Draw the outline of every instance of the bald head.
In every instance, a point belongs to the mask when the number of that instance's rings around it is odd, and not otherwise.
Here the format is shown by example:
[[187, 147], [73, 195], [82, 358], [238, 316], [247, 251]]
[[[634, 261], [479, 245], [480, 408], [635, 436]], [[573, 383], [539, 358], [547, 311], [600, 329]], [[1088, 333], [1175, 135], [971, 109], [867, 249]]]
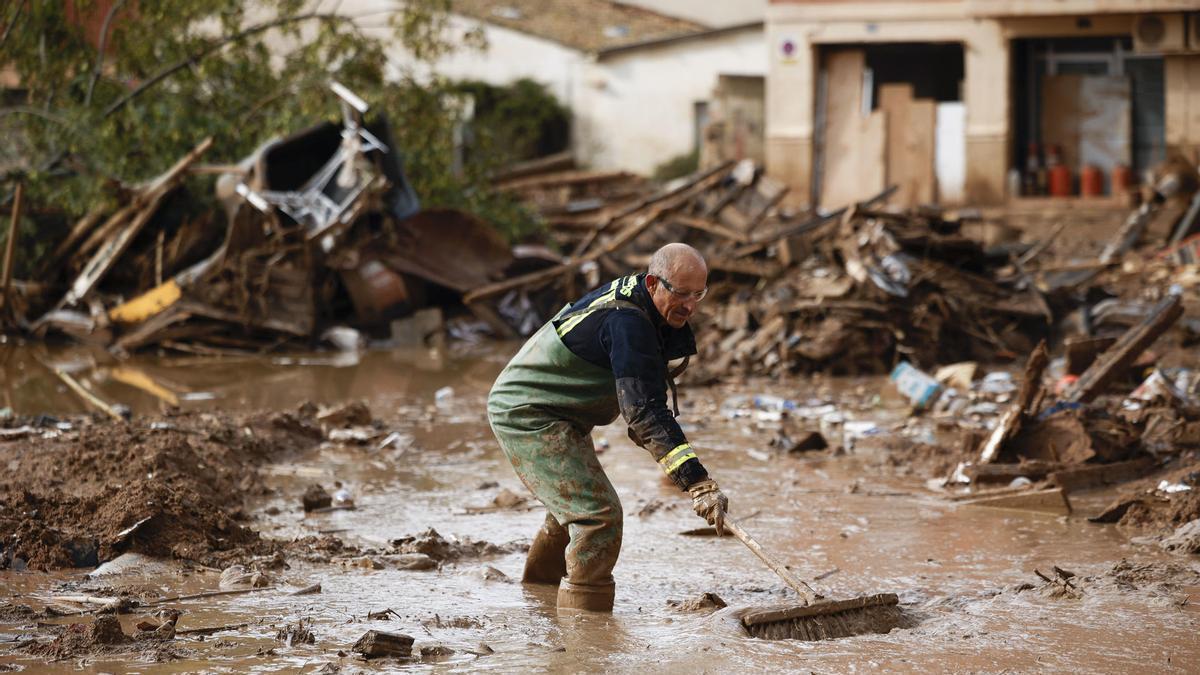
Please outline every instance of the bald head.
[[677, 242], [664, 245], [652, 255], [648, 268], [648, 274], [661, 278], [674, 279], [673, 273], [689, 268], [695, 268], [707, 275], [707, 265], [699, 251], [687, 244]]
[[694, 312], [707, 286], [707, 266], [701, 254], [691, 246], [681, 243], [670, 243], [657, 250], [652, 256], [649, 264], [646, 285], [656, 308], [669, 325], [679, 329], [685, 324]]

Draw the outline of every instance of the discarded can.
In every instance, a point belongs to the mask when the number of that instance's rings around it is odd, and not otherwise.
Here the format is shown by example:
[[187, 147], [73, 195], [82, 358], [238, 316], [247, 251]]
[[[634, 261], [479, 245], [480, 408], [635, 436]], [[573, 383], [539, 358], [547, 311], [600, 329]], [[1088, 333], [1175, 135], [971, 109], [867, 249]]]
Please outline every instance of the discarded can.
[[941, 389], [941, 384], [934, 378], [913, 366], [905, 360], [898, 364], [889, 376], [899, 392], [907, 397], [918, 408], [926, 406]]

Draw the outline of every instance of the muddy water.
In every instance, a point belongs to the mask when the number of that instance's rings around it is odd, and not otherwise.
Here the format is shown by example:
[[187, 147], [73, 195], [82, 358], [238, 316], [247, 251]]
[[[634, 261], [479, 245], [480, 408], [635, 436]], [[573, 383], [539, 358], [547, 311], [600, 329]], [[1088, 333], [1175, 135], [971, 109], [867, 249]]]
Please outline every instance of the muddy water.
[[[663, 484], [653, 461], [626, 440], [621, 423], [596, 432], [609, 446], [600, 457], [624, 501], [626, 536], [617, 577], [617, 609], [611, 617], [557, 615], [552, 591], [518, 584], [524, 555], [517, 552], [447, 563], [435, 571], [368, 570], [351, 561], [318, 564], [294, 562], [282, 579], [293, 586], [322, 583], [320, 595], [288, 596], [274, 591], [181, 603], [180, 628], [250, 623], [202, 641], [179, 639], [183, 659], [163, 664], [100, 656], [48, 666], [85, 672], [311, 672], [328, 662], [358, 663], [337, 655], [369, 628], [407, 633], [421, 646], [445, 645], [457, 652], [434, 663], [367, 665], [366, 669], [436, 671], [788, 671], [1032, 671], [1055, 670], [1193, 672], [1200, 661], [1196, 605], [1177, 606], [1171, 601], [1199, 589], [1099, 587], [1078, 600], [1055, 600], [1010, 588], [1055, 565], [1085, 575], [1104, 573], [1117, 561], [1197, 563], [1133, 545], [1110, 527], [1090, 525], [1081, 517], [1103, 506], [1105, 494], [1075, 500], [1076, 515], [1069, 518], [950, 505], [930, 495], [917, 481], [892, 477], [870, 456], [804, 459], [768, 453], [770, 432], [752, 418], [725, 417], [719, 404], [733, 394], [770, 393], [802, 398], [859, 391], [849, 398], [870, 403], [845, 409], [849, 417], [887, 425], [899, 418], [899, 409], [869, 400], [879, 381], [769, 384], [750, 390], [690, 391], [681, 401], [688, 430], [706, 465], [727, 491], [735, 514], [753, 515], [744, 526], [806, 578], [828, 574], [817, 584], [832, 597], [894, 590], [918, 625], [886, 634], [819, 643], [769, 642], [744, 638], [705, 615], [680, 612], [667, 604], [711, 591], [735, 606], [773, 604], [793, 598], [781, 583], [734, 540], [681, 536], [679, 532], [702, 525], [679, 492]], [[467, 355], [388, 352], [367, 353], [355, 366], [309, 359], [182, 362], [137, 358], [130, 364], [190, 407], [260, 408], [364, 398], [399, 436], [388, 448], [328, 446], [269, 472], [279, 495], [254, 505], [257, 527], [268, 536], [291, 537], [333, 531], [350, 544], [384, 549], [388, 540], [426, 530], [500, 544], [527, 542], [544, 516], [540, 508], [469, 515], [467, 507], [486, 506], [502, 487], [522, 491], [493, 440], [482, 414], [485, 391], [510, 351], [500, 349]], [[22, 413], [71, 409], [73, 402], [25, 352], [11, 354], [6, 369], [5, 403]], [[96, 392], [140, 411], [153, 411], [163, 395], [111, 378], [111, 365], [78, 353], [53, 355]], [[336, 479], [351, 487], [358, 509], [304, 516], [297, 497], [312, 481], [328, 485]], [[128, 582], [172, 593], [217, 588], [217, 574], [145, 574]], [[6, 599], [45, 592], [66, 576], [3, 573], [0, 590]], [[279, 626], [302, 619], [311, 621], [317, 644], [288, 647], [273, 640]], [[47, 667], [8, 653], [0, 644], [0, 662]], [[366, 613], [389, 608], [400, 616], [389, 621], [367, 620]]]

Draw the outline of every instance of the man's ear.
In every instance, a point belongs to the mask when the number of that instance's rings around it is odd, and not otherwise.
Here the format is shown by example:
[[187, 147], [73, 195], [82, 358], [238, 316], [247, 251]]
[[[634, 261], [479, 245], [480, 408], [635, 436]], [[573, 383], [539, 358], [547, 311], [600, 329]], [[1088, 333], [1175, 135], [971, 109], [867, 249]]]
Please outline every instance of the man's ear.
[[645, 281], [647, 289], [650, 293], [654, 292], [658, 286], [659, 281], [657, 277], [648, 273], [645, 278]]

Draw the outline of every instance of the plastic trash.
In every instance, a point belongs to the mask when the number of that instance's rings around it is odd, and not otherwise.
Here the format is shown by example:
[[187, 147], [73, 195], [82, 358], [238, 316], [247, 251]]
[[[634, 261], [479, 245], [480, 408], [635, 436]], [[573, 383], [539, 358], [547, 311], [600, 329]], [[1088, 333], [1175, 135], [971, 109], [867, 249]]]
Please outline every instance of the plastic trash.
[[453, 388], [449, 386], [446, 386], [436, 390], [434, 397], [437, 404], [448, 402], [453, 397], [455, 393]]
[[895, 367], [890, 376], [898, 391], [909, 399], [915, 407], [922, 408], [929, 404], [942, 389], [942, 385], [934, 378], [906, 361], [902, 361]]
[[337, 507], [345, 507], [354, 506], [354, 499], [350, 490], [344, 486], [340, 486], [334, 493], [332, 497], [332, 506]]
[[997, 371], [987, 374], [983, 379], [980, 386], [980, 390], [986, 393], [995, 394], [1002, 394], [1015, 392], [1018, 388], [1011, 373], [1004, 371]]
[[774, 411], [793, 410], [797, 408], [797, 404], [795, 401], [772, 395], [755, 395], [752, 400], [754, 407], [760, 410]]

